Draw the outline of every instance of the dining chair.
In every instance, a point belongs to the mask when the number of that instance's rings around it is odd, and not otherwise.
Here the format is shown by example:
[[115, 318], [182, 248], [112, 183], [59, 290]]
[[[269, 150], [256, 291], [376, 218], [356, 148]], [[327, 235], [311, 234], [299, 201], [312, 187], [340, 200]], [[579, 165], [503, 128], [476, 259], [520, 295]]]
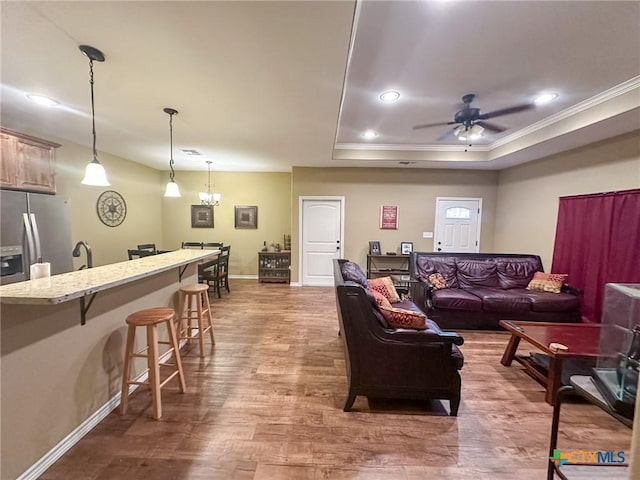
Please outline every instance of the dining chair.
[[203, 247], [203, 243], [201, 242], [182, 242], [181, 247], [183, 249], [202, 249]]
[[148, 244], [141, 244], [137, 245], [137, 249], [143, 251], [150, 251], [154, 253], [157, 251], [155, 243], [150, 243]]
[[143, 258], [143, 257], [155, 255], [156, 253], [157, 252], [148, 250], [132, 249], [127, 249], [129, 261], [130, 260], [132, 260], [136, 258]]

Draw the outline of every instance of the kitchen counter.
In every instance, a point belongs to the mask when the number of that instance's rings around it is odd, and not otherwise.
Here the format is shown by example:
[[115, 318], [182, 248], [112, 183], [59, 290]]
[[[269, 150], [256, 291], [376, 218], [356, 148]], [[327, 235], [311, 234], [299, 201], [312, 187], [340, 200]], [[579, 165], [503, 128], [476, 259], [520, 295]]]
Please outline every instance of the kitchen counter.
[[55, 275], [47, 278], [32, 280], [0, 286], [0, 302], [4, 304], [28, 304], [35, 305], [58, 304], [108, 289], [119, 286], [175, 268], [201, 261], [219, 254], [220, 250], [204, 250], [182, 249], [162, 254], [149, 256], [133, 260]]

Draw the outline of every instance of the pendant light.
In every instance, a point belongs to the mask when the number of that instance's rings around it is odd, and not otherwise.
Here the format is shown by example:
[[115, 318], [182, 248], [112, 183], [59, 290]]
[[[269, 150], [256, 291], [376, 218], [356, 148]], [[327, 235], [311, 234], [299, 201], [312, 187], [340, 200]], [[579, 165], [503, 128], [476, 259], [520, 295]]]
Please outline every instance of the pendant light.
[[207, 192], [199, 192], [199, 197], [201, 201], [202, 205], [219, 206], [221, 198], [221, 193], [212, 193], [211, 191], [210, 170], [210, 166], [213, 162], [207, 159], [208, 177], [207, 188]]
[[173, 166], [174, 162], [173, 157], [172, 130], [172, 121], [173, 115], [177, 115], [178, 111], [172, 108], [167, 107], [162, 110], [169, 115], [170, 139], [170, 159], [169, 163], [170, 169], [170, 180], [167, 184], [164, 196], [167, 197], [181, 197], [178, 185], [174, 180], [175, 176], [175, 172]]
[[110, 186], [104, 168], [97, 158], [96, 142], [95, 119], [94, 94], [93, 61], [104, 62], [105, 58], [103, 53], [99, 50], [93, 47], [86, 45], [82, 45], [78, 47], [84, 55], [89, 58], [90, 76], [91, 101], [92, 117], [93, 154], [93, 160], [86, 166], [85, 175], [81, 182], [83, 185], [98, 186]]

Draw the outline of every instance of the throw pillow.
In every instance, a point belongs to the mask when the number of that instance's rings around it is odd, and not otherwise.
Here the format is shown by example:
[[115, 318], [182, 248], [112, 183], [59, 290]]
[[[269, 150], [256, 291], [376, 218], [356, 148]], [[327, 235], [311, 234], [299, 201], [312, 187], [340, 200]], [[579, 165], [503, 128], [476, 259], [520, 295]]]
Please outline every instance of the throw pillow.
[[428, 275], [427, 280], [429, 281], [435, 291], [436, 290], [444, 289], [448, 288], [446, 281], [442, 275], [438, 272]]
[[390, 303], [395, 303], [400, 301], [400, 298], [396, 290], [391, 277], [380, 277], [382, 278], [369, 279], [368, 284], [370, 290], [378, 292], [385, 296]]
[[341, 271], [344, 281], [352, 281], [357, 283], [361, 285], [366, 288], [368, 284], [366, 276], [358, 264], [353, 262], [347, 261], [341, 265]]
[[375, 290], [368, 290], [371, 292], [375, 299], [378, 306], [381, 307], [391, 308], [391, 304], [387, 298], [381, 293]]
[[396, 328], [409, 328], [413, 329], [424, 330], [428, 328], [426, 321], [426, 317], [424, 314], [410, 310], [398, 308], [381, 306], [380, 309], [391, 327]]
[[568, 274], [559, 274], [536, 272], [526, 288], [529, 290], [556, 293], [560, 293], [563, 284]]

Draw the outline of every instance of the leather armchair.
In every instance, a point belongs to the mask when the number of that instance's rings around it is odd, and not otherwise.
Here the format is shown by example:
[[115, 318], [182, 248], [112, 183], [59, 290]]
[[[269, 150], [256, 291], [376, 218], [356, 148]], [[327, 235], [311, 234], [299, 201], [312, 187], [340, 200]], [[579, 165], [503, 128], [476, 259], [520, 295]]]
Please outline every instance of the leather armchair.
[[463, 357], [457, 345], [463, 345], [463, 338], [455, 332], [442, 332], [435, 323], [428, 320], [429, 330], [416, 330], [385, 328], [376, 314], [376, 307], [361, 284], [343, 279], [341, 265], [347, 260], [334, 260], [335, 289], [340, 329], [343, 339], [349, 389], [344, 411], [349, 411], [358, 395], [377, 398], [430, 399], [449, 399], [451, 416], [456, 416], [459, 407], [461, 382], [458, 370], [462, 367]]

